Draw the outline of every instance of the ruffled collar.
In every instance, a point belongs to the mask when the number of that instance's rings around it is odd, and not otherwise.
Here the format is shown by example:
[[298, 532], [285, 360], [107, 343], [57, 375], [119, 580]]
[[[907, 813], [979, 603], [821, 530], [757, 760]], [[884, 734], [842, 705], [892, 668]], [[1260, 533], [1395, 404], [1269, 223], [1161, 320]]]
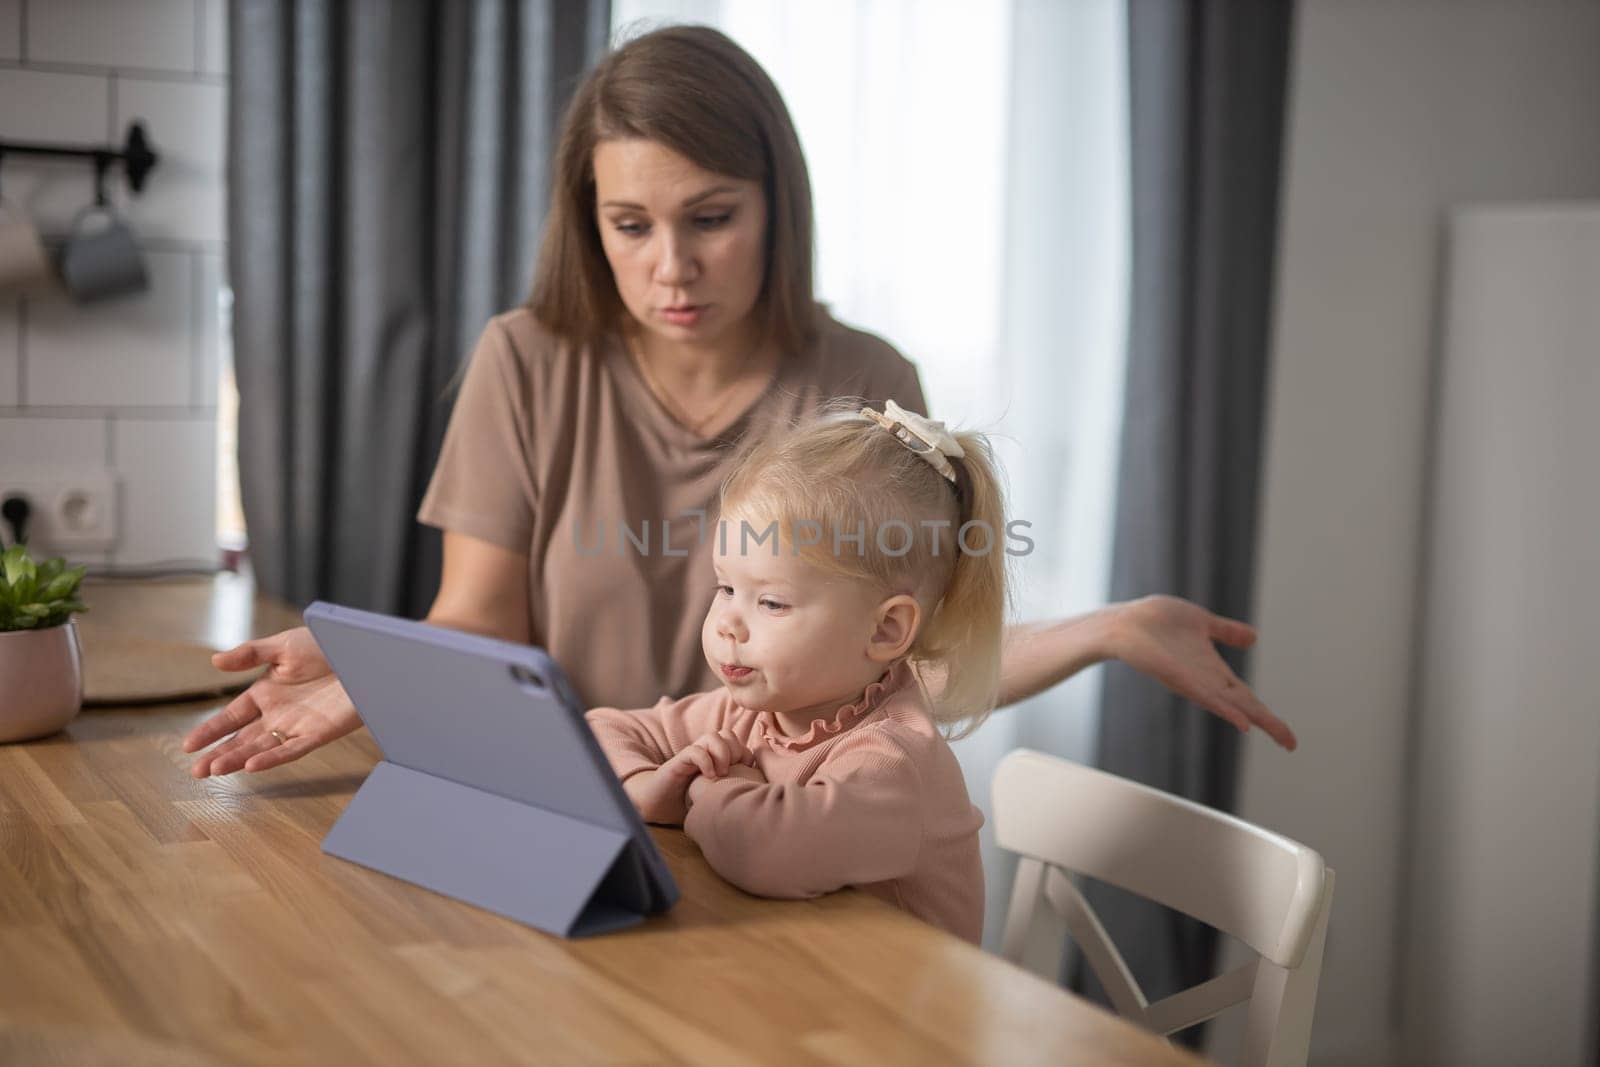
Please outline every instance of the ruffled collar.
[[858, 700], [842, 705], [830, 719], [818, 718], [812, 720], [809, 728], [804, 734], [796, 736], [784, 736], [773, 712], [759, 711], [757, 722], [761, 737], [775, 748], [791, 751], [800, 751], [841, 733], [879, 708], [885, 699], [913, 681], [908, 662], [902, 661], [884, 673], [877, 681], [867, 686]]

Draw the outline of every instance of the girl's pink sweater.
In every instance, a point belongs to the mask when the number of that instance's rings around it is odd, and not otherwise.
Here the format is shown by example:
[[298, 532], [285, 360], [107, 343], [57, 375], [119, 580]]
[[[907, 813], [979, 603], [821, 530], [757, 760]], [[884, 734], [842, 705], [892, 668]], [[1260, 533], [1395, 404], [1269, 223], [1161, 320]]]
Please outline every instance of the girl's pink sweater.
[[773, 713], [740, 709], [724, 688], [641, 709], [593, 708], [586, 717], [620, 780], [659, 766], [706, 733], [730, 729], [753, 751], [766, 783], [731, 777], [714, 780], [689, 809], [683, 826], [716, 871], [746, 892], [773, 897], [812, 897], [848, 886], [858, 887], [973, 943], [981, 940], [984, 886], [977, 837], [984, 818], [969, 799], [958, 761], [932, 719], [927, 697], [906, 663], [900, 663], [867, 688], [858, 702], [842, 706], [831, 719], [816, 719], [803, 736], [784, 737]]

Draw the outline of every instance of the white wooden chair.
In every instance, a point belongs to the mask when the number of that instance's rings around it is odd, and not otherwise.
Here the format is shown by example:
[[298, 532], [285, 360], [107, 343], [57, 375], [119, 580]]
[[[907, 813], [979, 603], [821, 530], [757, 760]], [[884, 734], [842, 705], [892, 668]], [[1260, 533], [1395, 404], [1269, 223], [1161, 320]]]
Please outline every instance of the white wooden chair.
[[[997, 843], [1021, 857], [1003, 938], [1002, 955], [1056, 982], [1066, 933], [1073, 938], [1119, 1014], [1166, 1036], [1212, 1018], [1233, 1005], [1249, 1001], [1243, 1054], [1245, 1067], [1302, 1067], [1306, 1061], [1335, 876], [1315, 851], [1237, 818], [1081, 764], [1023, 749], [1008, 754], [997, 769], [992, 790]], [[1077, 872], [1119, 887], [1203, 921], [1249, 945], [1261, 958], [1150, 1005], [1098, 918], [1066, 872]]]

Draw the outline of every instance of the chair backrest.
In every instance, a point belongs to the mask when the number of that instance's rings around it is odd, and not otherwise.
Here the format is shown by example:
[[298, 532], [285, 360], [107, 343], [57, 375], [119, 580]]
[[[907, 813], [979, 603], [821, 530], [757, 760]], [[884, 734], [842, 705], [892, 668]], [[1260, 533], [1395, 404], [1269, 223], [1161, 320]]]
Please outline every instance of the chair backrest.
[[[1021, 856], [1001, 952], [1054, 980], [1058, 971], [1064, 924], [1120, 1014], [1164, 1035], [1208, 1020], [1234, 1004], [1250, 1002], [1243, 1056], [1248, 1067], [1280, 1067], [1305, 1064], [1335, 874], [1312, 849], [1225, 813], [1077, 763], [1025, 749], [1010, 753], [997, 768], [993, 788], [994, 826], [999, 845]], [[1066, 873], [1079, 873], [1119, 887], [1193, 917], [1239, 939], [1260, 955], [1260, 959], [1150, 1005], [1093, 910]]]

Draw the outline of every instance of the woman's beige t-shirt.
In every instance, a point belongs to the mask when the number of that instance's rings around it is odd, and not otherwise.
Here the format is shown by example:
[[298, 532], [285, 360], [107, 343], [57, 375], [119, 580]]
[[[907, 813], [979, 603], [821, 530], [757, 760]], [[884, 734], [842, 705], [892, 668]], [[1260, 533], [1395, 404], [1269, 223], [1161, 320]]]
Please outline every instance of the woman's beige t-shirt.
[[715, 590], [711, 559], [718, 491], [742, 443], [781, 431], [834, 397], [857, 397], [879, 407], [887, 398], [924, 415], [927, 410], [915, 367], [884, 340], [826, 317], [817, 344], [805, 353], [784, 355], [769, 386], [732, 425], [711, 439], [697, 436], [667, 414], [617, 342], [584, 347], [557, 340], [524, 308], [491, 319], [466, 371], [433, 477], [417, 515], [421, 522], [528, 554], [532, 640], [553, 655], [588, 706], [641, 707], [719, 686], [701, 654], [700, 625]]

